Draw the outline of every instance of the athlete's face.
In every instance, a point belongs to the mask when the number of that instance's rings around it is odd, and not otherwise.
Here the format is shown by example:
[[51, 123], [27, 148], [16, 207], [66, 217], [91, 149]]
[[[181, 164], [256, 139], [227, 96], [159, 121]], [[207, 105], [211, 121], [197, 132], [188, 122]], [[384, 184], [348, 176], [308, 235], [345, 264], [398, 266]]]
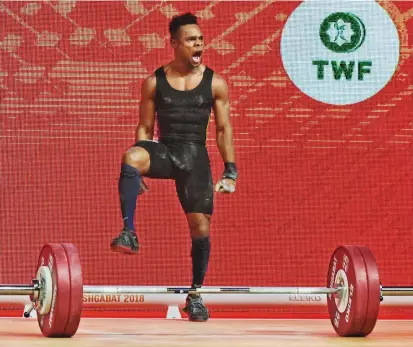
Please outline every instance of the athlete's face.
[[175, 57], [184, 62], [187, 62], [193, 67], [199, 66], [201, 63], [201, 57], [204, 46], [204, 41], [202, 33], [199, 26], [195, 24], [191, 24], [187, 25], [181, 26], [176, 35], [176, 38], [171, 41], [172, 45], [175, 50]]

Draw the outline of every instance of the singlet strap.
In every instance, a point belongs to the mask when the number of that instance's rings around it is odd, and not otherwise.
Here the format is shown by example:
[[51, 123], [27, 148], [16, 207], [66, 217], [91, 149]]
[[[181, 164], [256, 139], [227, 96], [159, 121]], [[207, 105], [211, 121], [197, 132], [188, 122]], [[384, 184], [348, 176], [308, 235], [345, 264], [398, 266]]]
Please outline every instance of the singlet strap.
[[155, 70], [155, 76], [158, 78], [164, 78], [166, 77], [165, 73], [164, 68], [165, 67], [161, 66]]
[[207, 66], [206, 67], [204, 71], [204, 80], [209, 82], [210, 80], [211, 82], [213, 77], [214, 71]]

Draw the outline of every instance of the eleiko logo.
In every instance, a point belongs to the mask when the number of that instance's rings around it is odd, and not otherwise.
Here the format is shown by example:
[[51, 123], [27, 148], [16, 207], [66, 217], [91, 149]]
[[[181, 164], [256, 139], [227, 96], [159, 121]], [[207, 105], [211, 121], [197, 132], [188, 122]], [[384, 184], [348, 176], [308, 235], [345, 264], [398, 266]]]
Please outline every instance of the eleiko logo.
[[334, 2], [322, 1], [305, 1], [291, 14], [284, 28], [281, 40], [281, 54], [284, 67], [290, 79], [302, 92], [316, 100], [329, 104], [340, 105], [353, 104], [365, 100], [378, 93], [391, 79], [397, 67], [399, 56], [399, 39], [397, 29], [387, 12], [378, 4], [374, 1], [340, 1]]

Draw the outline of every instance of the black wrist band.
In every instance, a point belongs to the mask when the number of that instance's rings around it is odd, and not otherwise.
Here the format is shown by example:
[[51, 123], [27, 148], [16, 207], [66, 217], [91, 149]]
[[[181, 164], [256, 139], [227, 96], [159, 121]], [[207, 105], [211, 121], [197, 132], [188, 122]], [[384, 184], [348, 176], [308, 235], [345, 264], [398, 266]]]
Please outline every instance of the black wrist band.
[[224, 171], [222, 177], [223, 178], [229, 178], [235, 180], [238, 178], [238, 172], [235, 163], [231, 162], [227, 162], [225, 163], [224, 164]]

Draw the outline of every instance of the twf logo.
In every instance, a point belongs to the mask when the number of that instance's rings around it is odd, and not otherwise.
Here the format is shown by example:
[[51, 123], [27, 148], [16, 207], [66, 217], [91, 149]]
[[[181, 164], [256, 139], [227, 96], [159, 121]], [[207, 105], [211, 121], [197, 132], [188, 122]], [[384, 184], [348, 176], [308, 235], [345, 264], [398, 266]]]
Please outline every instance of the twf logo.
[[[350, 53], [355, 51], [363, 44], [366, 34], [365, 27], [362, 21], [355, 15], [348, 13], [338, 12], [330, 15], [323, 21], [320, 27], [320, 39], [326, 48], [333, 52], [340, 53]], [[364, 74], [371, 72], [372, 60], [360, 61], [340, 61], [334, 60], [330, 61], [326, 60], [314, 60], [312, 63], [317, 66], [317, 80], [324, 80], [325, 76], [325, 67], [331, 66], [331, 72], [335, 80], [339, 80], [343, 77], [347, 80], [352, 80], [356, 72], [356, 78], [360, 81], [364, 79]]]
[[358, 1], [312, 1], [306, 0], [289, 17], [283, 30], [281, 41], [281, 55], [285, 70], [291, 80], [303, 93], [320, 102], [337, 105], [353, 104], [366, 100], [379, 92], [390, 80], [396, 70], [399, 59], [399, 39], [396, 27], [388, 14], [379, 4], [372, 0]]

